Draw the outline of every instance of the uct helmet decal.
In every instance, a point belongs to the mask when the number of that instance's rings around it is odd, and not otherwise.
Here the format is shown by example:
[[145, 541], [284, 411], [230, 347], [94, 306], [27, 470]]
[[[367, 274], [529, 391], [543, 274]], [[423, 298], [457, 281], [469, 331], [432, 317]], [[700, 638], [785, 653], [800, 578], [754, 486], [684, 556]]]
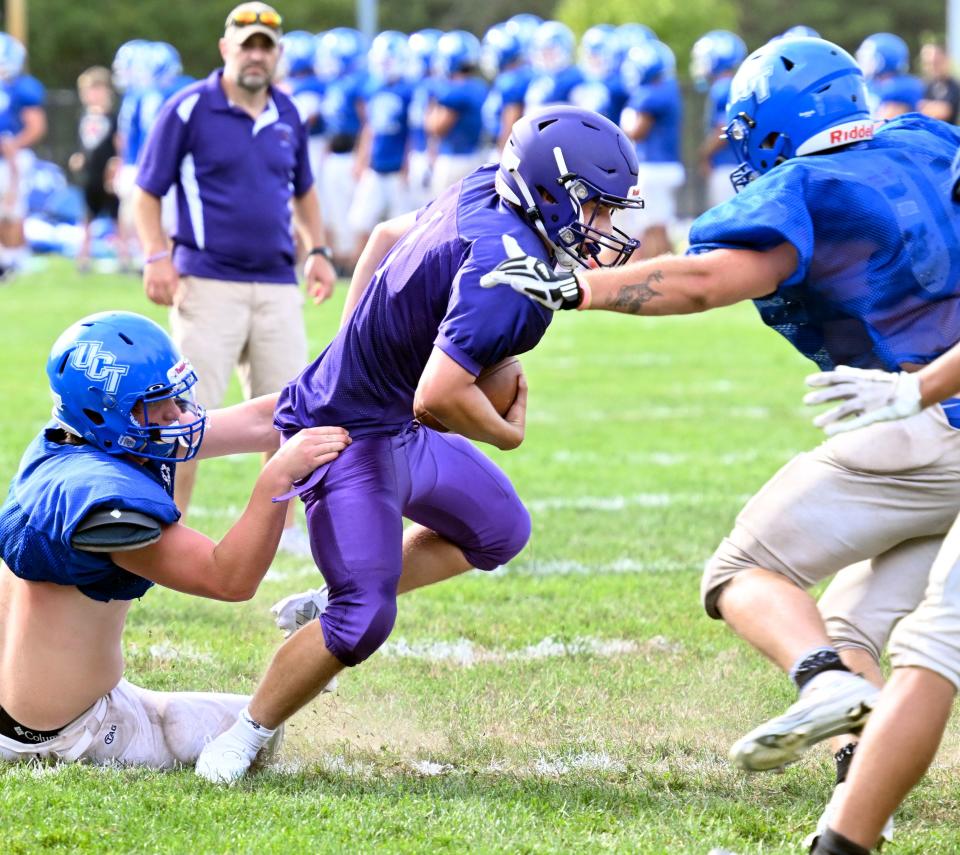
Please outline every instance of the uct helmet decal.
[[102, 350], [101, 342], [91, 341], [78, 341], [71, 358], [72, 365], [78, 369], [83, 371], [85, 376], [95, 383], [103, 383], [103, 388], [106, 393], [115, 394], [119, 386], [120, 379], [129, 372], [129, 365], [118, 363], [114, 354], [108, 351]]

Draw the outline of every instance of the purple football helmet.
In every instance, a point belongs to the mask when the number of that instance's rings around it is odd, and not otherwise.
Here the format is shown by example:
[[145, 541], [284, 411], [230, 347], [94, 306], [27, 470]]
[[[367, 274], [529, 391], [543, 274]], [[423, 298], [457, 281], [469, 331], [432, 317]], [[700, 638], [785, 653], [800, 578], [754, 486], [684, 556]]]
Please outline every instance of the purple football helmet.
[[[582, 266], [616, 266], [625, 263], [640, 244], [612, 225], [610, 231], [597, 228], [594, 223], [601, 208], [643, 208], [643, 203], [632, 191], [638, 180], [638, 161], [634, 147], [621, 129], [603, 116], [585, 109], [564, 105], [551, 105], [523, 117], [516, 122], [503, 152], [496, 178], [496, 189], [503, 199], [519, 207], [525, 217], [554, 251], [558, 263], [565, 267]], [[582, 219], [583, 204], [592, 201], [598, 202], [588, 220]]]

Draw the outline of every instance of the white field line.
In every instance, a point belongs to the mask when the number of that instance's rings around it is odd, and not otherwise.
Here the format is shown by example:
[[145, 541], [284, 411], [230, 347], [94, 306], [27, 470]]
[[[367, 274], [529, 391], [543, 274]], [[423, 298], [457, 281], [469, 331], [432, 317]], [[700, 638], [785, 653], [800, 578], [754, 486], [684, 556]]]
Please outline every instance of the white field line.
[[532, 576], [536, 577], [580, 575], [585, 576], [674, 572], [701, 568], [700, 563], [667, 560], [657, 561], [642, 561], [627, 557], [622, 557], [609, 562], [594, 564], [588, 564], [574, 560], [561, 559], [541, 561], [529, 560], [513, 563], [503, 566], [492, 572], [483, 573], [483, 577], [494, 579], [509, 575]]
[[603, 639], [592, 637], [578, 637], [568, 642], [560, 641], [548, 636], [535, 644], [514, 650], [488, 649], [463, 638], [454, 641], [436, 640], [419, 640], [411, 642], [401, 638], [388, 641], [378, 650], [378, 655], [388, 658], [401, 658], [466, 667], [482, 664], [531, 661], [587, 655], [607, 658], [639, 654], [650, 651], [672, 654], [680, 650], [682, 646], [661, 636], [656, 636], [645, 642], [625, 639]]
[[536, 514], [557, 510], [580, 510], [618, 512], [632, 507], [657, 508], [679, 505], [699, 506], [721, 501], [726, 502], [732, 499], [742, 503], [750, 498], [750, 494], [735, 496], [705, 493], [677, 493], [637, 493], [629, 495], [597, 496], [561, 496], [526, 500], [525, 505], [532, 514]]

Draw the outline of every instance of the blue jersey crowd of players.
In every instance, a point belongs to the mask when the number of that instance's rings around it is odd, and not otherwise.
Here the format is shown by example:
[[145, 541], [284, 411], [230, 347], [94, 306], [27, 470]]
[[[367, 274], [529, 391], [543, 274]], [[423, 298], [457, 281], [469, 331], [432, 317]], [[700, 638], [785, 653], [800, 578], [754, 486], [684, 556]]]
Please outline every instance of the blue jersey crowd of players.
[[[373, 228], [381, 221], [421, 206], [486, 161], [496, 161], [516, 118], [543, 105], [567, 103], [597, 112], [620, 124], [636, 147], [641, 167], [637, 195], [646, 201], [643, 209], [624, 212], [619, 227], [642, 240], [641, 254], [651, 256], [671, 249], [670, 230], [677, 218], [677, 194], [688, 178], [683, 161], [683, 101], [673, 50], [643, 24], [594, 25], [577, 40], [566, 24], [520, 13], [491, 27], [481, 39], [466, 31], [421, 30], [410, 35], [386, 30], [368, 42], [359, 31], [341, 26], [319, 34], [300, 30], [285, 33], [278, 84], [293, 97], [310, 134], [310, 158], [335, 259], [344, 270], [351, 268]], [[122, 242], [132, 230], [128, 212], [140, 151], [163, 101], [187, 83], [176, 48], [169, 44], [136, 39], [120, 46], [113, 61], [114, 85], [122, 96], [117, 122], [120, 165], [114, 185], [120, 201], [119, 232]], [[737, 34], [718, 29], [705, 34], [694, 44], [689, 74], [705, 101], [704, 121], [687, 121], [687, 135], [701, 141], [696, 165], [710, 208], [734, 193], [728, 176], [736, 161], [722, 134], [730, 80], [748, 50]], [[880, 120], [923, 108], [924, 82], [910, 74], [910, 52], [903, 39], [889, 32], [867, 36], [855, 55], [867, 78], [873, 115]], [[26, 53], [14, 38], [4, 34], [0, 46], [0, 139], [16, 137], [25, 110], [43, 104], [43, 85], [22, 72]], [[13, 263], [17, 239], [5, 226], [13, 214], [24, 215], [4, 202], [0, 234], [4, 268]], [[31, 163], [26, 160], [13, 174], [27, 188]], [[795, 27], [776, 38], [813, 34], [809, 27]], [[9, 170], [1, 169], [0, 182], [10, 183]]]

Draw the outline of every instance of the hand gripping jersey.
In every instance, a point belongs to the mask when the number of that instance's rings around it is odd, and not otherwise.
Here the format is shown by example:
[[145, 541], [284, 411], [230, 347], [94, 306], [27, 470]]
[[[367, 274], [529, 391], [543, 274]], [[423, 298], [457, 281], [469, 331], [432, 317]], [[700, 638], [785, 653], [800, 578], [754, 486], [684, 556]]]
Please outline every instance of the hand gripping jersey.
[[274, 424], [288, 435], [310, 425], [337, 424], [348, 428], [353, 438], [396, 433], [412, 420], [413, 395], [434, 345], [474, 375], [506, 357], [533, 349], [548, 327], [552, 313], [522, 295], [479, 287], [479, 278], [507, 257], [503, 236], [512, 235], [525, 253], [548, 261], [548, 250], [516, 210], [500, 199], [494, 188], [495, 165], [481, 167], [419, 212], [416, 224], [400, 240], [382, 262], [347, 323], [322, 354], [282, 391]]
[[916, 114], [889, 121], [870, 140], [838, 152], [792, 158], [749, 184], [739, 195], [700, 216], [690, 229], [690, 252], [697, 253], [722, 247], [764, 250], [788, 241], [797, 249], [798, 269], [768, 297], [754, 301], [764, 322], [782, 334], [803, 354], [827, 370], [839, 364], [896, 371], [904, 363], [927, 364], [960, 339], [960, 220], [950, 208], [951, 162], [960, 142], [960, 129]]
[[113, 564], [108, 553], [76, 550], [71, 544], [76, 528], [94, 510], [113, 510], [141, 512], [163, 525], [175, 523], [181, 516], [173, 501], [173, 465], [154, 461], [142, 465], [123, 457], [111, 456], [89, 444], [76, 446], [56, 443], [48, 435], [57, 426], [51, 423], [27, 448], [0, 512], [0, 557], [19, 578], [73, 586], [95, 601], [128, 600], [140, 597], [154, 584]]

